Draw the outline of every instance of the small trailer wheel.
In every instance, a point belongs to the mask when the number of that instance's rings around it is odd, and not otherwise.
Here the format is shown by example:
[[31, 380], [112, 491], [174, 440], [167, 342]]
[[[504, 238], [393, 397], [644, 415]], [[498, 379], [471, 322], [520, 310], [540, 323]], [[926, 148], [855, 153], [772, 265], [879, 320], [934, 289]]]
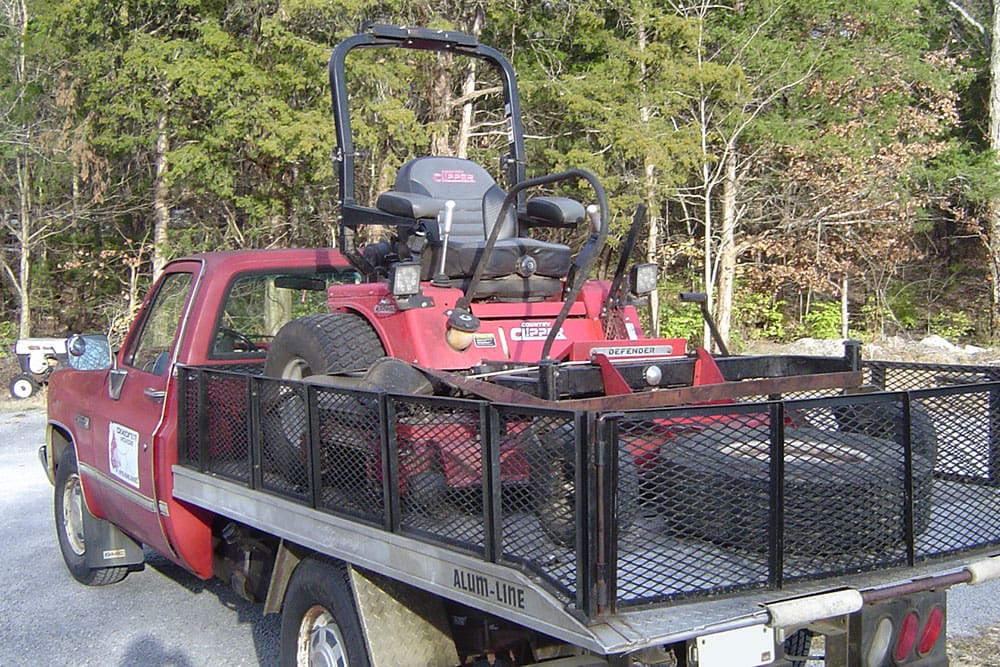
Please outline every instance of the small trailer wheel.
[[11, 380], [9, 387], [10, 395], [16, 399], [27, 399], [36, 393], [41, 387], [31, 374], [21, 373]]
[[369, 667], [370, 663], [365, 646], [364, 635], [347, 578], [346, 564], [331, 560], [307, 559], [297, 566], [292, 576], [286, 593], [281, 616], [280, 645], [280, 664], [284, 667], [340, 666], [347, 667]]

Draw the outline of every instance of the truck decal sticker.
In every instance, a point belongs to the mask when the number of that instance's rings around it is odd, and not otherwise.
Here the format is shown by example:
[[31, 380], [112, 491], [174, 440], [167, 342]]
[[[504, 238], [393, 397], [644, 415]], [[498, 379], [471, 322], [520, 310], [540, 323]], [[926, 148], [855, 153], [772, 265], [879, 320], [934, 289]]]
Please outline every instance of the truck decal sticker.
[[139, 436], [138, 432], [119, 424], [112, 422], [109, 425], [108, 444], [109, 469], [112, 475], [124, 481], [135, 488], [139, 488], [138, 468]]
[[476, 596], [487, 601], [494, 602], [513, 609], [525, 610], [525, 589], [514, 584], [475, 572], [454, 567], [453, 574], [453, 588]]

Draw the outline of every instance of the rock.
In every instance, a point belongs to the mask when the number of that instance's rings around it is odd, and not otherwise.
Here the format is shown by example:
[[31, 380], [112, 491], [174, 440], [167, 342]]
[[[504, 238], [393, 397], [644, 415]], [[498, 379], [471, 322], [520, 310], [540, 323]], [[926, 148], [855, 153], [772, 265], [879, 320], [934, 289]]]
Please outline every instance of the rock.
[[919, 341], [920, 345], [938, 350], [957, 351], [956, 346], [940, 336], [936, 335], [931, 335], [924, 338]]

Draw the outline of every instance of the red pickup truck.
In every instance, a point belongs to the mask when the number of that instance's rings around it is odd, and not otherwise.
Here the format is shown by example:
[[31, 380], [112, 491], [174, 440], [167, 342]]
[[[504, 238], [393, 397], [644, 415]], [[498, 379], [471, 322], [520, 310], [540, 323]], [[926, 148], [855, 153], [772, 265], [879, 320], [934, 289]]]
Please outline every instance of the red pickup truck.
[[[118, 351], [99, 334], [70, 337], [67, 363], [49, 379], [47, 438], [39, 455], [52, 483], [59, 546], [69, 571], [83, 584], [112, 584], [142, 566], [145, 545], [203, 578], [218, 577], [282, 617], [283, 664], [430, 665], [488, 664], [746, 666], [804, 664], [816, 635], [822, 635], [826, 665], [945, 665], [946, 590], [1000, 576], [1000, 442], [1000, 369], [862, 361], [858, 344], [848, 343], [843, 357], [713, 356], [678, 339], [646, 339], [635, 306], [655, 283], [655, 266], [627, 267], [630, 243], [609, 282], [588, 277], [608, 233], [608, 205], [598, 181], [582, 170], [525, 180], [515, 82], [505, 59], [467, 34], [373, 25], [336, 48], [330, 62], [341, 159], [342, 248], [210, 253], [172, 261], [160, 276]], [[403, 167], [393, 188], [370, 209], [354, 202], [344, 109], [344, 63], [352, 49], [434, 49], [487, 60], [503, 71], [511, 140], [507, 194], [476, 165], [456, 158], [421, 157]], [[566, 230], [581, 224], [591, 229], [578, 253], [559, 242], [531, 238], [533, 229]], [[349, 232], [368, 223], [395, 229], [390, 241], [355, 249]], [[564, 182], [589, 184], [595, 202], [590, 208], [547, 190]], [[547, 193], [528, 200], [520, 195], [540, 185]]]

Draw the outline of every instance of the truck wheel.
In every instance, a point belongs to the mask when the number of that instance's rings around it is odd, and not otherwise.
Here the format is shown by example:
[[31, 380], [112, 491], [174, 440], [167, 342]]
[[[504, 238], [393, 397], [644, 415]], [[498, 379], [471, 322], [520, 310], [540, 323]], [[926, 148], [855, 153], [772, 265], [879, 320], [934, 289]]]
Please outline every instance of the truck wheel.
[[9, 387], [10, 395], [16, 399], [24, 399], [28, 398], [34, 394], [39, 390], [40, 386], [36, 380], [31, 375], [26, 373], [21, 373], [11, 380]]
[[56, 473], [54, 503], [54, 516], [59, 545], [66, 566], [75, 579], [85, 585], [98, 586], [116, 583], [125, 578], [129, 570], [127, 566], [120, 566], [104, 568], [93, 568], [88, 566], [84, 528], [84, 515], [89, 512], [84, 501], [82, 486], [75, 453], [72, 447], [68, 447], [60, 460]]
[[[894, 440], [874, 438], [865, 434], [803, 427], [785, 429], [784, 548], [789, 556], [822, 557], [901, 547], [904, 536], [903, 452]], [[662, 511], [672, 531], [679, 536], [703, 539], [728, 547], [759, 552], [767, 551], [770, 479], [769, 444], [766, 433], [720, 422], [679, 436], [662, 449], [660, 474], [663, 480]], [[914, 451], [913, 462], [915, 525], [917, 532], [928, 525], [931, 501], [933, 463]]]
[[307, 559], [296, 567], [288, 586], [282, 611], [280, 637], [280, 664], [284, 667], [320, 666], [325, 667], [366, 667], [370, 664], [366, 650], [363, 632], [354, 603], [344, 564], [326, 560]]
[[[384, 348], [373, 328], [359, 316], [343, 313], [328, 313], [307, 316], [290, 321], [279, 330], [270, 344], [264, 368], [264, 376], [289, 380], [301, 380], [311, 375], [330, 373], [366, 368], [386, 354]], [[289, 479], [297, 483], [305, 481], [306, 461], [305, 442], [308, 428], [303, 393], [292, 390], [275, 392], [275, 400], [266, 406], [262, 425], [267, 446], [266, 453]]]
[[[574, 438], [571, 424], [537, 435], [532, 434], [524, 443], [525, 458], [528, 462], [530, 491], [535, 514], [545, 534], [557, 544], [573, 547], [576, 539], [575, 486], [574, 464], [575, 460]], [[628, 530], [639, 514], [639, 492], [640, 480], [635, 462], [624, 445], [620, 445], [618, 454], [617, 519], [619, 533]]]

